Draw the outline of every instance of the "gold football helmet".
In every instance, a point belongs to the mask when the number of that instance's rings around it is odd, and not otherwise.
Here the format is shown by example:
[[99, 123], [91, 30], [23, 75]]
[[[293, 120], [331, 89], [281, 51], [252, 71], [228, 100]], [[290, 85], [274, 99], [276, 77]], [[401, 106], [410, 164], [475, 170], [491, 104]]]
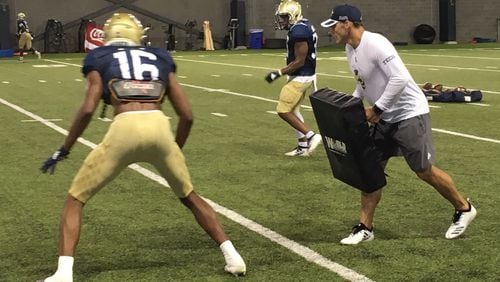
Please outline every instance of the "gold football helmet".
[[106, 45], [117, 42], [124, 43], [128, 45], [141, 45], [141, 40], [144, 35], [144, 29], [141, 23], [134, 15], [126, 13], [116, 13], [108, 19], [104, 25], [103, 29], [104, 33], [104, 42]]
[[[278, 6], [275, 14], [276, 18], [276, 23], [277, 29], [289, 29], [291, 25], [295, 24], [303, 18], [302, 13], [301, 4], [294, 0], [282, 0]], [[282, 17], [288, 17], [288, 23], [285, 22]]]
[[17, 14], [17, 18], [21, 20], [25, 19], [26, 16], [25, 13], [21, 12]]

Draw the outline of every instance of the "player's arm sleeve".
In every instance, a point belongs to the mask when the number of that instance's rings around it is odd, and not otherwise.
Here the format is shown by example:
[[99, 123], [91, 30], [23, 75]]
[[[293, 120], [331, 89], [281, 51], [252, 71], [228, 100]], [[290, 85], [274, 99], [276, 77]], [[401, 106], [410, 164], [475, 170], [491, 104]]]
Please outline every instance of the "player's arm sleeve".
[[312, 35], [311, 31], [309, 29], [306, 25], [300, 24], [296, 24], [298, 25], [293, 26], [291, 31], [290, 32], [289, 36], [292, 37], [295, 42], [307, 41], [309, 37], [313, 36]]
[[98, 61], [96, 57], [94, 55], [95, 53], [91, 51], [92, 52], [88, 53], [84, 60], [84, 63], [81, 71], [85, 78], [91, 71], [98, 71]]
[[169, 79], [169, 74], [172, 73], [175, 75], [177, 71], [177, 66], [175, 62], [168, 52], [165, 50], [159, 49], [159, 53], [156, 55], [159, 55], [162, 61], [166, 62], [165, 66], [167, 66], [166, 68], [162, 68], [160, 73], [160, 77], [162, 81], [165, 81], [168, 85]]
[[401, 94], [411, 79], [411, 76], [398, 54], [396, 50], [388, 40], [386, 39], [380, 43], [375, 50], [377, 63], [380, 68], [389, 79], [389, 80], [383, 93], [379, 99], [374, 103], [380, 110], [384, 111], [392, 107], [398, 100]]

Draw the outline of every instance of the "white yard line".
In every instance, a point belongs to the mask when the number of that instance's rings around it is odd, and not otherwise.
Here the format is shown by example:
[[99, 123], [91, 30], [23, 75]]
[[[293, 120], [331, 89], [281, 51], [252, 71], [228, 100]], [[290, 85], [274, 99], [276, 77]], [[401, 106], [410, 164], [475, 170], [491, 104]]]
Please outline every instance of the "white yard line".
[[467, 134], [456, 132], [445, 130], [444, 129], [432, 128], [432, 130], [438, 132], [456, 136], [472, 139], [482, 141], [500, 144], [500, 140], [493, 139], [489, 138], [485, 138], [477, 136]]
[[[227, 63], [216, 62], [204, 61], [188, 59], [180, 58], [175, 59], [179, 61], [184, 61], [197, 63], [201, 63], [219, 65], [235, 67], [246, 68], [256, 69], [271, 70], [275, 68], [254, 66], [242, 65]], [[323, 73], [318, 72], [317, 74], [318, 76], [335, 77], [340, 78], [353, 79], [353, 76], [349, 75], [342, 75]], [[454, 69], [480, 70], [481, 69], [471, 68], [446, 67], [441, 66], [423, 65], [414, 65], [412, 66], [427, 67], [434, 67]], [[500, 94], [500, 92], [498, 91], [485, 90], [481, 90], [482, 92], [487, 93], [496, 94]], [[482, 71], [500, 72], [500, 70], [484, 69]], [[422, 84], [424, 83], [419, 83]], [[454, 87], [449, 87], [452, 88]]]
[[455, 58], [462, 59], [481, 60], [489, 60], [487, 61], [496, 60], [500, 60], [500, 58], [498, 57], [491, 57], [465, 56], [453, 55], [433, 54], [426, 54], [412, 53], [404, 52], [403, 55], [420, 56], [432, 57], [445, 58]]
[[[223, 89], [218, 89], [194, 85], [183, 83], [181, 83], [182, 86], [198, 89], [204, 90], [208, 92], [217, 92], [237, 96], [255, 99], [270, 102], [277, 103], [276, 100], [269, 99], [257, 96], [245, 94], [240, 93]], [[460, 133], [439, 129], [433, 129], [434, 131], [467, 138], [484, 141], [496, 143], [500, 143], [500, 141], [495, 139], [487, 138], [480, 137], [466, 134]], [[251, 67], [249, 66], [242, 66], [235, 64], [228, 64], [228, 65], [240, 67]], [[302, 107], [307, 109], [311, 109], [312, 107], [306, 105], [302, 105]], [[76, 64], [64, 63], [70, 65], [76, 66], [77, 67], [81, 67], [81, 65]], [[429, 107], [435, 108], [439, 108], [439, 106], [429, 105]], [[487, 91], [489, 92], [500, 94], [500, 92]], [[62, 63], [58, 61], [46, 60], [51, 61], [57, 63]], [[225, 64], [223, 63], [215, 63], [218, 64]], [[195, 61], [193, 60], [186, 60], [189, 61]], [[207, 63], [212, 63], [210, 62], [204, 62]], [[198, 60], [194, 62], [199, 62]], [[259, 66], [255, 68], [260, 68]]]
[[[24, 119], [26, 120], [21, 120], [21, 122], [40, 122], [39, 120], [31, 119], [28, 120]], [[62, 119], [46, 119], [46, 121], [62, 121]]]
[[[182, 57], [176, 57], [175, 59], [179, 61], [184, 61], [197, 63], [201, 63], [219, 65], [236, 67], [245, 68], [255, 69], [270, 70], [275, 69], [271, 67], [267, 67], [251, 66], [243, 65], [227, 63], [215, 62], [195, 60], [190, 59], [186, 59]], [[334, 77], [340, 78], [353, 79], [353, 76], [347, 75], [340, 75], [324, 73], [319, 73], [315, 73], [319, 76]], [[53, 60], [45, 59], [46, 61], [65, 64], [78, 67], [81, 67], [81, 65], [63, 62]], [[484, 90], [480, 90], [484, 93], [496, 94], [500, 94], [500, 91]], [[500, 70], [484, 70], [487, 71], [500, 71]], [[182, 78], [185, 78], [185, 76], [178, 76]], [[423, 65], [423, 66], [431, 67], [427, 65]], [[451, 68], [456, 68], [454, 67], [448, 67]], [[438, 66], [441, 67], [443, 66]], [[422, 84], [424, 83], [419, 83]], [[449, 87], [452, 88], [454, 87]]]
[[216, 113], [211, 113], [212, 115], [220, 117], [227, 117], [227, 115], [226, 114], [218, 113], [214, 112]]
[[447, 69], [460, 70], [480, 72], [496, 72], [496, 73], [500, 72], [500, 70], [496, 69], [486, 69], [470, 67], [459, 67], [440, 65], [435, 65], [419, 64], [405, 63], [406, 66], [415, 67], [419, 67], [436, 69]]

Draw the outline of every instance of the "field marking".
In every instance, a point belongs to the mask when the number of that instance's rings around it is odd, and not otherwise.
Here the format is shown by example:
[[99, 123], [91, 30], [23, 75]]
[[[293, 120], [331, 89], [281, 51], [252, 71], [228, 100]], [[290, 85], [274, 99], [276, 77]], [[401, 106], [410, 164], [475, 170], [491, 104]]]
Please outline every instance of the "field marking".
[[106, 117], [98, 117], [97, 119], [104, 122], [110, 122], [113, 120]]
[[[218, 92], [231, 95], [250, 98], [265, 101], [277, 103], [276, 100], [269, 99], [257, 96], [244, 94], [231, 91], [227, 90], [210, 88], [183, 83], [181, 85], [197, 89], [201, 89], [210, 92]], [[493, 139], [489, 138], [486, 138], [460, 133], [439, 129], [433, 129], [434, 130], [443, 133], [477, 140], [491, 142], [496, 143], [500, 143], [500, 140]], [[313, 107], [302, 105], [302, 107], [307, 109], [311, 109]], [[74, 66], [81, 67], [81, 65], [73, 64], [68, 64]], [[440, 106], [429, 105], [429, 107], [433, 107], [435, 108]], [[54, 61], [53, 62], [61, 63], [63, 62]], [[242, 67], [248, 67], [247, 65]], [[235, 64], [234, 64], [236, 66], [240, 66]]]
[[476, 103], [468, 103], [466, 104], [471, 105], [477, 106], [488, 107], [492, 105], [488, 104]]
[[[218, 89], [213, 89], [206, 87], [199, 86], [182, 83], [183, 86], [204, 90], [210, 92], [219, 92], [224, 94], [228, 94], [236, 96], [251, 98], [266, 101], [273, 102], [277, 102], [277, 101], [270, 99], [263, 98], [258, 96], [249, 95], [230, 91], [226, 90], [222, 91], [215, 91]], [[447, 130], [433, 128], [431, 129], [435, 131], [452, 135], [459, 136], [471, 139], [489, 142], [496, 143], [500, 144], [500, 140], [493, 139], [476, 136], [472, 135], [449, 131]], [[309, 106], [303, 105], [301, 106], [307, 109], [313, 109]], [[439, 106], [435, 106], [429, 105], [429, 107], [435, 107], [439, 108]], [[272, 113], [271, 111], [267, 111], [268, 113]]]
[[433, 68], [447, 69], [462, 70], [471, 71], [490, 72], [496, 72], [496, 73], [500, 72], [500, 70], [496, 69], [486, 69], [470, 67], [459, 67], [440, 65], [433, 65], [421, 64], [417, 64], [405, 63], [406, 66], [414, 67]]
[[403, 53], [404, 55], [421, 56], [433, 57], [446, 58], [452, 58], [467, 59], [471, 59], [478, 60], [476, 59], [485, 60], [500, 60], [500, 58], [496, 57], [480, 57], [464, 56], [452, 55], [432, 54], [427, 54], [409, 53], [405, 52]]
[[[243, 68], [258, 69], [269, 70], [275, 69], [273, 68], [254, 66], [243, 65], [227, 63], [216, 62], [204, 61], [188, 59], [180, 58], [176, 58], [176, 60], [180, 61], [184, 61], [198, 63], [214, 64], [216, 65], [231, 66]], [[333, 77], [351, 79], [353, 79], [353, 76], [343, 75], [330, 74], [318, 72], [315, 74], [319, 76]], [[500, 94], [500, 91], [481, 90], [482, 92], [494, 94]], [[487, 71], [491, 71], [500, 72], [500, 70], [484, 70]], [[438, 67], [443, 67], [441, 66], [435, 66]], [[451, 68], [456, 68], [454, 67], [448, 67]], [[424, 84], [422, 83], [417, 83], [420, 84]], [[432, 66], [427, 66], [430, 67]]]
[[[276, 68], [274, 67], [266, 67], [252, 66], [235, 64], [227, 63], [204, 61], [189, 59], [180, 58], [176, 58], [176, 60], [180, 61], [184, 61], [196, 63], [201, 63], [218, 65], [245, 68], [256, 69], [260, 69], [268, 71], [273, 70]], [[318, 75], [326, 76], [331, 77], [335, 77], [353, 79], [353, 76], [341, 75], [330, 74], [324, 73], [315, 73]]]
[[[21, 120], [21, 122], [40, 122], [40, 120], [32, 119], [24, 119], [26, 120]], [[62, 119], [45, 119], [45, 121], [62, 121]]]
[[32, 65], [32, 67], [37, 68], [56, 68], [67, 67], [66, 65], [60, 64], [54, 64], [50, 65]]
[[[214, 64], [216, 65], [231, 66], [243, 68], [257, 69], [261, 69], [269, 71], [275, 69], [273, 68], [254, 66], [243, 65], [227, 63], [215, 62], [195, 60], [189, 59], [185, 59], [181, 56], [180, 56], [175, 59], [179, 61], [184, 61], [198, 63]], [[319, 73], [315, 73], [319, 76], [334, 77], [340, 78], [353, 79], [353, 76], [343, 75], [339, 75], [323, 73], [317, 72]], [[60, 63], [78, 67], [81, 67], [81, 65], [63, 62], [53, 60], [45, 59], [44, 60], [56, 63]], [[496, 94], [500, 94], [500, 91], [482, 90], [481, 91], [485, 93]], [[183, 76], [179, 76], [177, 77], [186, 78]], [[418, 84], [422, 84], [424, 83], [420, 83]]]
[[[284, 247], [302, 257], [307, 261], [314, 263], [327, 269], [337, 274], [343, 278], [350, 281], [372, 281], [371, 279], [348, 268], [332, 261], [324, 257], [320, 254], [311, 249], [283, 236], [276, 232], [249, 219], [204, 197], [201, 197], [205, 200], [220, 214], [248, 229]], [[0, 98], [0, 103], [5, 105], [40, 122], [45, 125], [66, 136], [68, 131], [47, 120], [12, 103]], [[148, 178], [170, 189], [170, 187], [166, 180], [159, 175], [137, 164], [128, 165], [128, 167]], [[98, 145], [81, 137], [76, 141], [93, 149]]]
[[219, 113], [213, 112], [215, 113], [211, 113], [212, 115], [220, 117], [227, 117], [227, 115], [225, 114]]
[[482, 141], [500, 144], [500, 140], [498, 140], [490, 138], [485, 138], [477, 136], [467, 134], [441, 129], [436, 128], [432, 128], [432, 130], [438, 132], [456, 136], [472, 139]]

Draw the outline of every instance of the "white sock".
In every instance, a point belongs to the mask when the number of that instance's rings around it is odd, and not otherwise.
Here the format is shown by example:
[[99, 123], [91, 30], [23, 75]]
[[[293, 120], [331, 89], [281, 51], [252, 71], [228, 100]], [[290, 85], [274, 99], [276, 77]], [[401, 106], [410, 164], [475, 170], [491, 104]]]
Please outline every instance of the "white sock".
[[244, 263], [243, 260], [239, 254], [234, 247], [231, 241], [229, 240], [225, 240], [220, 246], [220, 248], [223, 254], [226, 261], [226, 264], [239, 264]]
[[73, 270], [74, 258], [70, 256], [60, 256], [58, 262], [58, 268], [56, 272], [60, 272], [64, 274], [68, 273], [72, 274]]
[[316, 134], [312, 131], [308, 131], [305, 136], [308, 138], [306, 139], [309, 139]]
[[73, 280], [73, 268], [74, 258], [70, 256], [60, 256], [58, 260], [58, 267], [56, 271], [53, 275], [49, 277], [44, 280], [46, 282], [63, 282], [61, 281], [67, 282], [65, 281], [72, 282]]
[[[293, 112], [296, 117], [303, 123], [304, 121], [304, 119], [299, 110]], [[296, 130], [296, 135], [298, 139], [300, 139], [306, 136], [301, 132]]]

